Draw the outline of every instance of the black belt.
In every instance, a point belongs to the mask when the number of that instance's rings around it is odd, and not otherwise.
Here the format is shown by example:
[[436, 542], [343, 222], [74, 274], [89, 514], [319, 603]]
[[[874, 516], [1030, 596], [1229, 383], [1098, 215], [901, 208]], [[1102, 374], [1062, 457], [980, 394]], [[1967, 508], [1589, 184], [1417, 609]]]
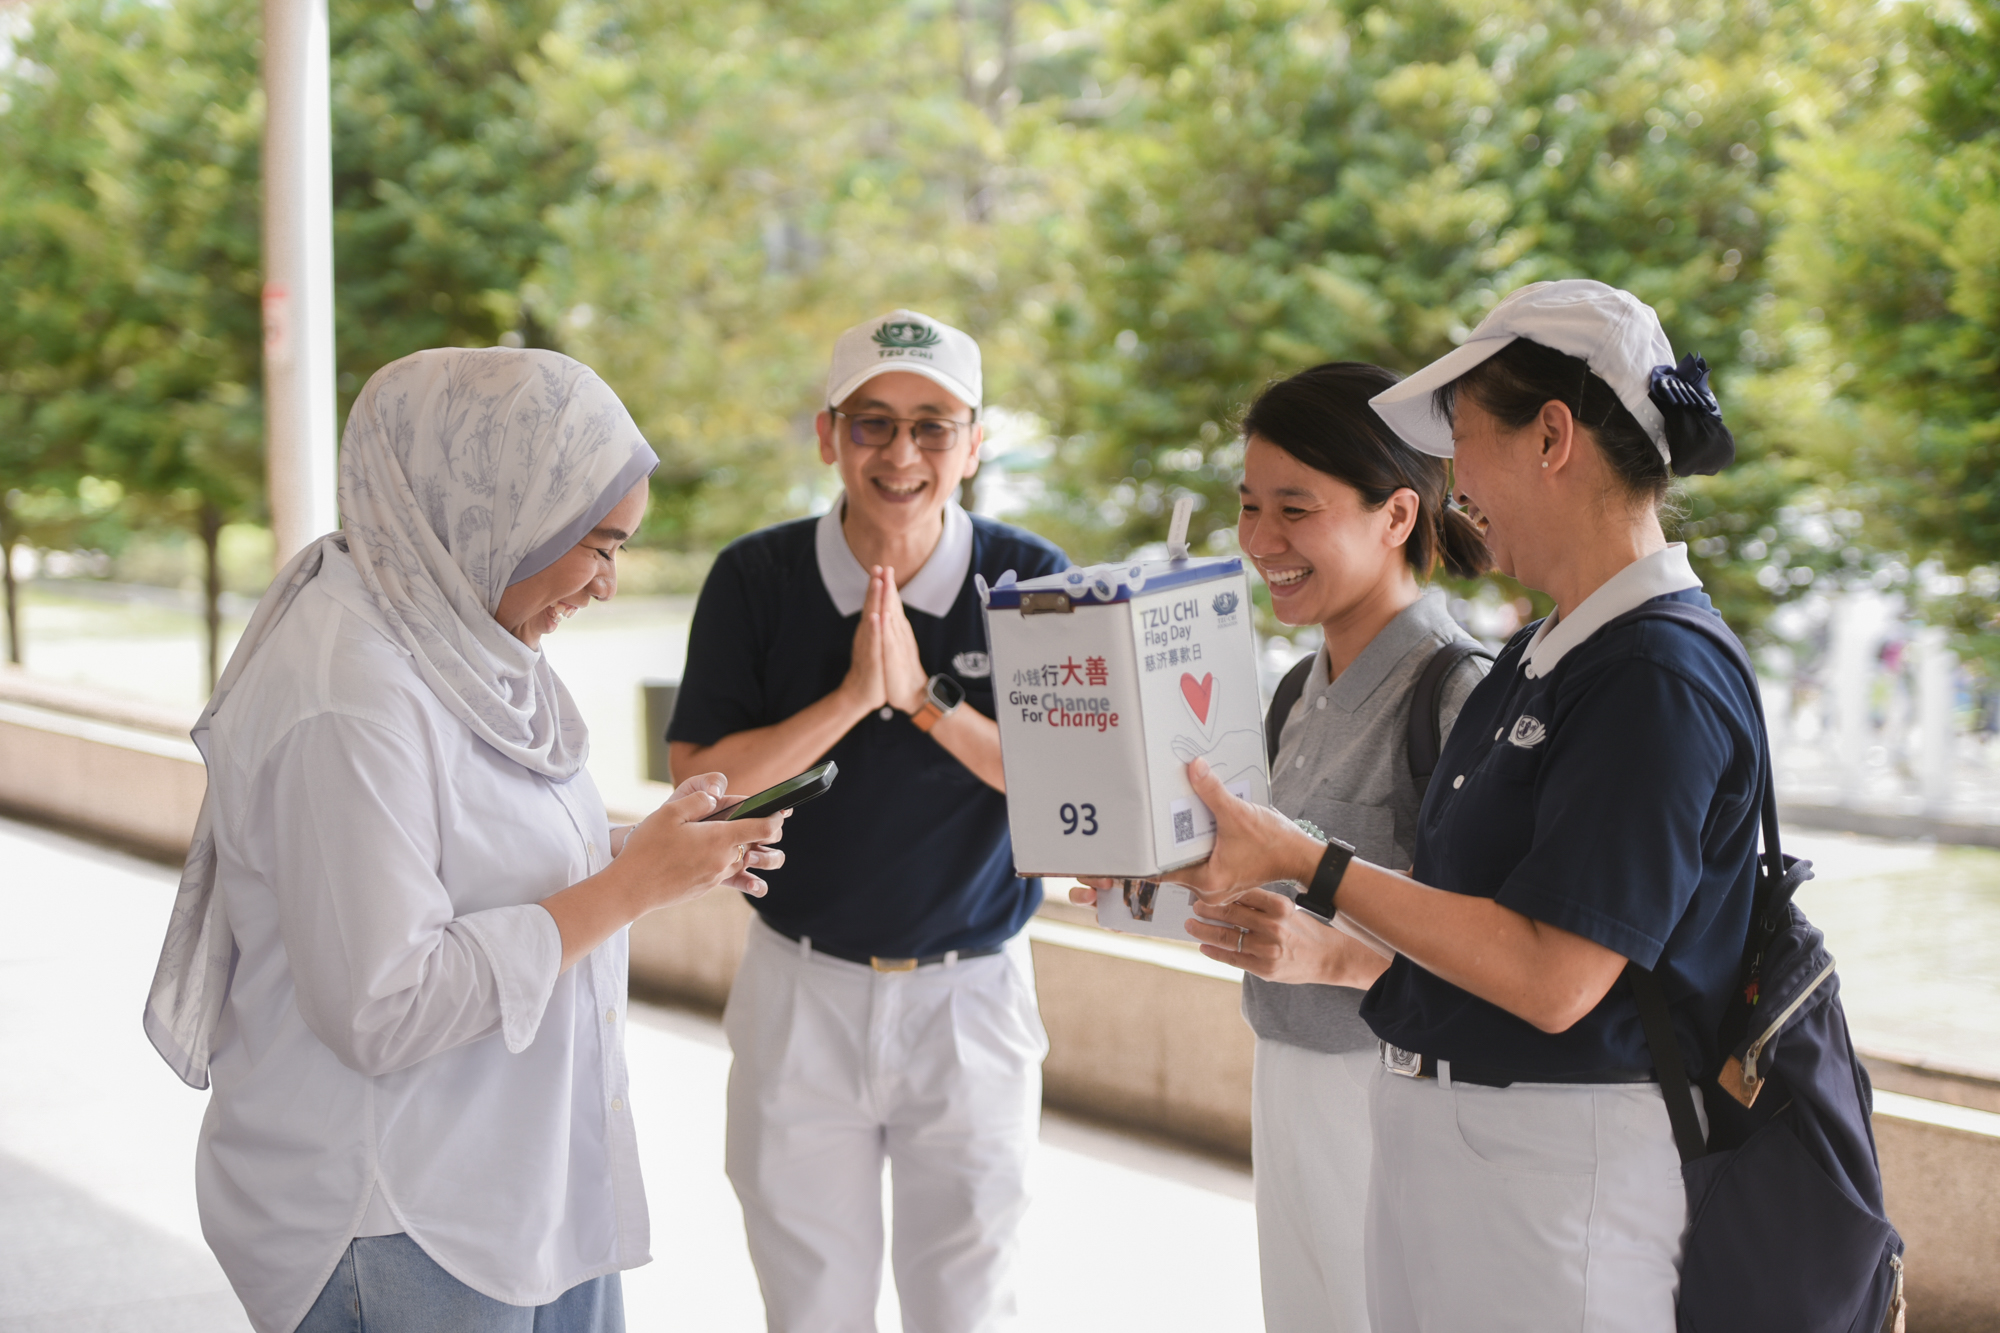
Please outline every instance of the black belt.
[[862, 954], [820, 944], [809, 937], [772, 927], [778, 933], [795, 943], [806, 939], [811, 950], [843, 961], [870, 967], [879, 972], [891, 973], [909, 971], [954, 960], [961, 961], [999, 954], [1005, 945], [949, 951], [929, 956], [912, 958], [896, 958]]
[[[1587, 1085], [1594, 1084], [1637, 1084], [1657, 1081], [1651, 1069], [1613, 1069], [1564, 1074], [1506, 1072], [1493, 1067], [1448, 1060], [1451, 1082], [1502, 1088], [1518, 1083]], [[1383, 1063], [1390, 1073], [1413, 1078], [1434, 1078], [1438, 1076], [1438, 1060], [1434, 1057], [1404, 1051], [1383, 1042]]]

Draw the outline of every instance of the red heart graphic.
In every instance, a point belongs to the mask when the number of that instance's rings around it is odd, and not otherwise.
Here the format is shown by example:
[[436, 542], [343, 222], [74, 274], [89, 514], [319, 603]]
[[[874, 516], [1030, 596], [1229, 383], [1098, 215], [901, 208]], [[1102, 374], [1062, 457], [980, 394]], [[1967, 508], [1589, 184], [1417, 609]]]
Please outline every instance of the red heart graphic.
[[1198, 682], [1190, 673], [1183, 673], [1180, 679], [1180, 688], [1191, 710], [1202, 725], [1206, 727], [1213, 694], [1213, 673], [1205, 674]]

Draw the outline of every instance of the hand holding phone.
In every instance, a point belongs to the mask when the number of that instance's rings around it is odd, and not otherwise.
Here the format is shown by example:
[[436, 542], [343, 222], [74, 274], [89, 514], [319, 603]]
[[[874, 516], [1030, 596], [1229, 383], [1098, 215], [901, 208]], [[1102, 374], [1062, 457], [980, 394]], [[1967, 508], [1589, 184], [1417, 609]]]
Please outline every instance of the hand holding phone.
[[837, 763], [829, 760], [803, 773], [748, 797], [725, 801], [701, 822], [761, 818], [804, 804], [829, 790], [838, 773]]

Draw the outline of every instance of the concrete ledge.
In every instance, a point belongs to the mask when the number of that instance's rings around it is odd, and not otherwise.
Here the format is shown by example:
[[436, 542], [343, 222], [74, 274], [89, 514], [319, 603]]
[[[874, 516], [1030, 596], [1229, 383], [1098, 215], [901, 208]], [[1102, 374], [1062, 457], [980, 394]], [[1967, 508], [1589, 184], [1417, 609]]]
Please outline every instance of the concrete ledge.
[[185, 856], [206, 787], [205, 770], [193, 743], [130, 727], [0, 700], [0, 809], [30, 818], [81, 829], [129, 846], [146, 855], [175, 860]]
[[1781, 821], [1801, 827], [1853, 833], [1889, 839], [1929, 840], [1942, 844], [2000, 848], [2000, 824], [1977, 824], [1934, 819], [1925, 816], [1873, 811], [1844, 806], [1783, 802], [1780, 807]]
[[1878, 1093], [1886, 1091], [1935, 1102], [2000, 1114], [2000, 1072], [1971, 1070], [1909, 1055], [1865, 1049], [1859, 1053]]
[[1910, 1306], [1909, 1333], [1990, 1333], [2000, 1326], [2000, 1115], [1928, 1101], [1886, 1091], [1878, 1093], [1873, 1121], [1889, 1214], [1906, 1242], [1906, 1286]]
[[1192, 1145], [1248, 1163], [1251, 1145], [1250, 1100], [1254, 1037], [1241, 1017], [1241, 979], [1191, 949], [1036, 917], [1029, 925], [1043, 1019], [1051, 1043], [1044, 1069], [1044, 1101], [1063, 1110]]

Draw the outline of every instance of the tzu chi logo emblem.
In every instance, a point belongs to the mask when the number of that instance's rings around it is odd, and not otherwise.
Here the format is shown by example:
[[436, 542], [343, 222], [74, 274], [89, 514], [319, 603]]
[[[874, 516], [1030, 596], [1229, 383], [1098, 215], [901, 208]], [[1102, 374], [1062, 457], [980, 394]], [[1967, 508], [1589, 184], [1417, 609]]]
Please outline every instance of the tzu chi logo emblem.
[[1218, 628], [1230, 628], [1235, 622], [1239, 599], [1235, 591], [1222, 591], [1212, 599], [1211, 606], [1218, 619]]
[[1508, 742], [1519, 748], [1531, 749], [1543, 742], [1547, 734], [1546, 726], [1541, 720], [1525, 714], [1518, 717], [1508, 737]]
[[941, 335], [928, 325], [906, 321], [885, 323], [873, 333], [872, 340], [886, 352], [930, 348], [939, 345], [942, 340]]

